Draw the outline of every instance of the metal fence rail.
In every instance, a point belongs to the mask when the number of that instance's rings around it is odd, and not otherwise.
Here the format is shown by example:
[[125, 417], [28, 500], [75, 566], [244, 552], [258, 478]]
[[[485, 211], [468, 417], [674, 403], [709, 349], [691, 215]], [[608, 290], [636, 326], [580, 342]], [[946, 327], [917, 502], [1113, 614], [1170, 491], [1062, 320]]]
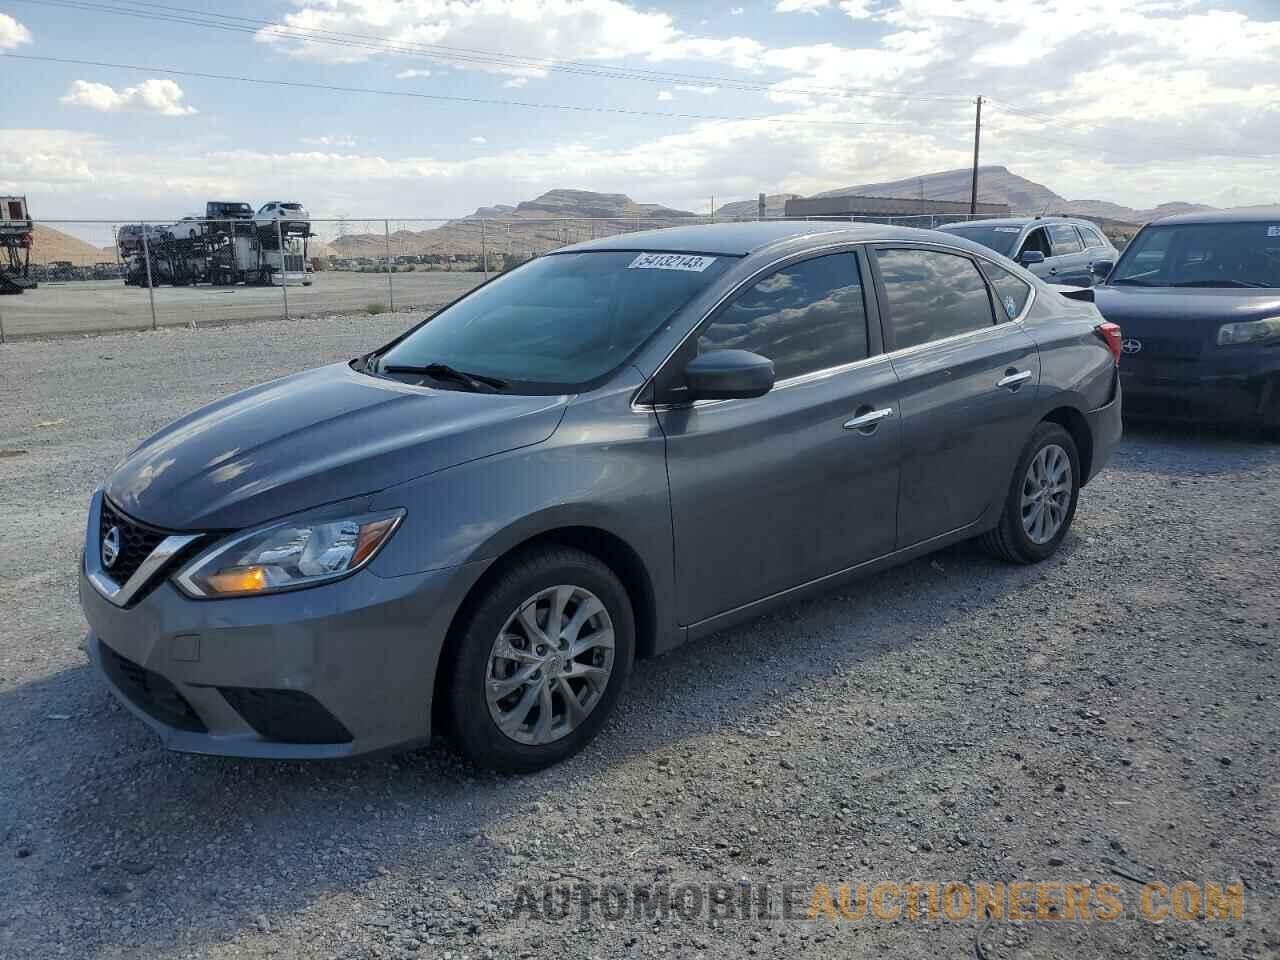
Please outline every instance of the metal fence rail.
[[[324, 315], [368, 316], [390, 311], [430, 311], [448, 303], [485, 280], [551, 250], [600, 237], [711, 222], [709, 217], [657, 218], [618, 216], [611, 217], [481, 218], [351, 218], [296, 221], [254, 218], [187, 218], [166, 224], [139, 219], [34, 221], [27, 278], [35, 284], [20, 295], [0, 297], [0, 340], [180, 326], [195, 327], [225, 323]], [[923, 215], [908, 217], [841, 216], [792, 218], [838, 222], [873, 222], [930, 228], [968, 217]]]

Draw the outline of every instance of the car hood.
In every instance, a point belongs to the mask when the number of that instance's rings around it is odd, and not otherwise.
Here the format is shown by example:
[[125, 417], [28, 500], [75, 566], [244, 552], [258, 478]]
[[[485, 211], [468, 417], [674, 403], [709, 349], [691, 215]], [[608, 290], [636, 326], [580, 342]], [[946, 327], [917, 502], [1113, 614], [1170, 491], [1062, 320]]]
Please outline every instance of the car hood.
[[1280, 314], [1280, 290], [1257, 288], [1174, 288], [1101, 285], [1094, 287], [1096, 305], [1106, 318], [1123, 326], [1126, 319], [1142, 322], [1149, 320], [1183, 320], [1212, 322], [1216, 324], [1263, 318]]
[[569, 398], [475, 393], [418, 387], [362, 374], [343, 362], [286, 377], [221, 399], [169, 425], [145, 441], [111, 473], [104, 492], [120, 509], [144, 522], [169, 530], [237, 529], [334, 501], [368, 494], [455, 465], [547, 440], [557, 427]]

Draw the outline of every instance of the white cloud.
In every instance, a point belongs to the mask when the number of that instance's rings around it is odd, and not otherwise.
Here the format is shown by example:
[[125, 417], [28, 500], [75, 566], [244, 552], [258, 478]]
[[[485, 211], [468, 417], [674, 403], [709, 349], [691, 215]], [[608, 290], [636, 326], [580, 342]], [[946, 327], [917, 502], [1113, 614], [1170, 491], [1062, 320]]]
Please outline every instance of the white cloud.
[[741, 15], [745, 12], [743, 7], [731, 7], [728, 13], [732, 16], [737, 16]]
[[420, 69], [407, 69], [399, 72], [395, 75], [396, 79], [406, 79], [430, 77], [432, 74], [431, 70]]
[[678, 91], [694, 93], [702, 95], [713, 95], [719, 92], [719, 87], [715, 85], [677, 85], [673, 88]]
[[657, 95], [657, 100], [665, 102], [674, 100], [674, 94], [668, 90], [660, 90]]
[[151, 78], [138, 85], [117, 90], [109, 85], [81, 80], [74, 81], [68, 91], [60, 100], [65, 104], [79, 106], [101, 112], [119, 112], [124, 111], [153, 113], [165, 116], [183, 116], [198, 113], [195, 108], [183, 102], [186, 94], [174, 80]]
[[839, 7], [848, 17], [855, 19], [863, 19], [872, 17], [873, 13], [871, 9], [872, 0], [840, 0]]
[[[510, 36], [540, 33], [532, 53], [624, 48], [633, 61], [700, 59], [740, 65], [745, 75], [772, 79], [768, 99], [724, 111], [765, 113], [828, 125], [755, 121], [671, 125], [682, 132], [655, 136], [653, 124], [627, 129], [578, 117], [522, 150], [485, 150], [482, 158], [440, 160], [425, 148], [415, 155], [327, 150], [222, 152], [175, 142], [171, 150], [82, 141], [67, 133], [0, 131], [0, 193], [19, 189], [39, 196], [46, 216], [114, 216], [151, 203], [154, 215], [179, 215], [211, 195], [300, 195], [313, 212], [400, 209], [424, 216], [460, 214], [498, 199], [528, 198], [556, 186], [596, 189], [701, 210], [706, 196], [754, 197], [758, 191], [805, 193], [965, 166], [970, 159], [974, 94], [985, 94], [983, 163], [1004, 165], [1073, 199], [1106, 199], [1140, 208], [1171, 200], [1242, 204], [1274, 200], [1275, 155], [1280, 138], [1280, 24], [1194, 0], [1042, 0], [1032, 18], [1019, 0], [833, 0], [847, 16], [871, 16], [876, 27], [863, 39], [773, 47], [751, 38], [684, 35], [660, 14], [630, 13], [661, 42], [639, 53], [629, 37], [606, 36], [621, 0], [448, 0], [403, 0], [388, 8], [389, 26], [362, 28], [379, 37], [402, 26], [418, 39], [495, 50], [512, 50]], [[354, 30], [375, 9], [368, 0], [296, 0], [308, 16], [327, 11]], [[547, 37], [532, 26], [481, 42], [484, 26], [469, 10], [497, 9], [507, 30], [531, 9], [548, 14]], [[638, 87], [619, 81], [598, 81], [583, 92], [583, 101], [613, 106]], [[537, 73], [505, 73], [505, 84], [519, 88]], [[438, 13], [408, 24], [401, 7]], [[837, 126], [830, 123], [857, 119], [898, 126]], [[694, 95], [672, 84], [662, 92], [680, 100]], [[603, 21], [575, 20], [584, 10], [602, 11]], [[563, 35], [566, 23], [582, 26], [582, 34]], [[1027, 76], [1052, 77], [1052, 82], [1028, 85]], [[1141, 91], [1139, 110], [1126, 91]]]
[[[469, 54], [460, 67], [519, 77], [541, 77], [548, 73], [537, 60], [614, 60], [635, 56], [650, 60], [707, 59], [751, 68], [750, 55], [764, 48], [759, 42], [743, 37], [716, 38], [691, 35], [676, 27], [673, 16], [656, 9], [641, 9], [624, 0], [396, 0], [293, 0], [296, 10], [284, 16], [283, 25], [298, 31], [350, 34], [384, 38], [402, 50], [411, 45], [442, 45], [481, 51], [510, 51], [519, 55], [523, 64], [497, 57], [483, 62]], [[294, 56], [330, 62], [356, 62], [394, 53], [294, 36], [275, 28], [263, 28], [255, 37]]]
[[488, 143], [487, 138], [480, 136], [474, 136], [470, 138], [470, 142], [476, 144], [480, 144], [482, 145]]
[[10, 16], [0, 13], [0, 50], [14, 49], [23, 44], [32, 43], [32, 35], [28, 28]]
[[819, 10], [830, 6], [833, 0], [779, 0], [775, 7], [776, 11], [780, 13], [791, 13], [795, 12], [817, 14]]
[[356, 146], [357, 142], [354, 137], [346, 136], [334, 136], [327, 135], [323, 136], [308, 138], [302, 138], [302, 143], [314, 146], [328, 146], [350, 148]]
[[510, 78], [503, 82], [502, 86], [505, 88], [511, 88], [516, 89], [525, 87], [528, 81], [527, 77], [521, 76]]

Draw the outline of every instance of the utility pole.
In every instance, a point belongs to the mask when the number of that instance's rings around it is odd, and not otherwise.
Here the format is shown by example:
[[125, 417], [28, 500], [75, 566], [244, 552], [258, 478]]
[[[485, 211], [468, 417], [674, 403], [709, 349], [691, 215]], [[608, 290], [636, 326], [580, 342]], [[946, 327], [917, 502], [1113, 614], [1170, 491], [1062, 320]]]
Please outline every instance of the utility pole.
[[974, 152], [971, 191], [970, 216], [976, 216], [978, 199], [978, 179], [981, 121], [983, 98], [980, 94], [976, 101], [976, 111], [974, 141]]
[[716, 209], [715, 206], [715, 199], [714, 195], [710, 195], [710, 221], [715, 222]]
[[767, 200], [766, 194], [762, 192], [758, 196], [757, 219], [761, 221], [766, 220]]

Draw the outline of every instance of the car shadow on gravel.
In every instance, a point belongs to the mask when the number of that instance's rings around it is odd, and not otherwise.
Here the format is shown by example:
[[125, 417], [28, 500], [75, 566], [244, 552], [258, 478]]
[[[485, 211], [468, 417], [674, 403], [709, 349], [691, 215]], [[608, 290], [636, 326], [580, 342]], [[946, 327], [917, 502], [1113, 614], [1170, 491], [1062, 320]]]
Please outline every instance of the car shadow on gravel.
[[390, 906], [375, 900], [379, 882], [390, 876], [420, 892], [492, 890], [495, 879], [522, 880], [521, 868], [503, 844], [488, 839], [508, 817], [543, 806], [590, 820], [592, 795], [618, 766], [631, 765], [640, 784], [651, 775], [653, 757], [693, 749], [713, 735], [766, 737], [771, 716], [804, 704], [818, 683], [884, 652], [915, 646], [922, 658], [947, 622], [976, 617], [1007, 594], [1035, 586], [1076, 551], [1081, 533], [1072, 533], [1056, 558], [1038, 567], [1013, 567], [989, 559], [970, 544], [959, 545], [638, 664], [617, 714], [584, 753], [553, 769], [514, 779], [477, 772], [440, 744], [393, 757], [318, 763], [235, 760], [170, 754], [148, 729], [116, 705], [86, 665], [0, 693], [5, 774], [0, 782], [4, 813], [0, 833], [7, 855], [0, 869], [0, 954], [46, 956], [65, 945], [82, 957], [144, 956], [179, 946], [200, 955], [202, 946], [288, 929], [298, 914], [322, 898], [344, 894], [373, 899], [349, 922], [377, 926]]
[[1243, 469], [1280, 462], [1280, 440], [1249, 427], [1149, 421], [1126, 421], [1124, 425], [1126, 439], [1115, 451], [1107, 466], [1107, 471], [1113, 473], [1149, 472], [1174, 475], [1211, 475], [1236, 474]]

